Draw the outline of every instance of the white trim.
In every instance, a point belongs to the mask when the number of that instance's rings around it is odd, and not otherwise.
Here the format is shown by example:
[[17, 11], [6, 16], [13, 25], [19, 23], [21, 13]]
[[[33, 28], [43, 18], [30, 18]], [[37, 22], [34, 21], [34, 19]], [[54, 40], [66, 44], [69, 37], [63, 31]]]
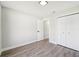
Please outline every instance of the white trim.
[[8, 50], [19, 47], [32, 43], [39, 41], [41, 40], [37, 40], [27, 43], [21, 44], [14, 46], [9, 47], [5, 48], [4, 48], [1, 50], [2, 52]]
[[56, 42], [52, 41], [49, 40], [50, 43], [57, 44]]
[[26, 42], [25, 44], [21, 44], [14, 46], [9, 47], [5, 48], [2, 49], [2, 52], [8, 50], [15, 48], [26, 45]]

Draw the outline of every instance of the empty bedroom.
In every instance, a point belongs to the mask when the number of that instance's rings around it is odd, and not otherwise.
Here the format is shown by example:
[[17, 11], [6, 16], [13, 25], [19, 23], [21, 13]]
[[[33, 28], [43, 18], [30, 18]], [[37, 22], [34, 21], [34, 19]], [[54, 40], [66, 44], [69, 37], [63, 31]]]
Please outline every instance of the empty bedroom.
[[79, 1], [0, 1], [0, 57], [79, 57]]

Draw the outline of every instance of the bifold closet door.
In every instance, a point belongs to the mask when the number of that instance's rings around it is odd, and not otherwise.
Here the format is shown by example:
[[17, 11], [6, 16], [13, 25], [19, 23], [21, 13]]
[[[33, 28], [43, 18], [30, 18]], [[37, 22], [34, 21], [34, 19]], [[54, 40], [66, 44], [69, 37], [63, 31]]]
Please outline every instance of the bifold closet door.
[[57, 31], [58, 41], [57, 39], [58, 44], [65, 46], [65, 39], [66, 41], [65, 36], [65, 24], [66, 20], [63, 18], [58, 18], [57, 21]]
[[72, 15], [64, 18], [66, 18], [66, 41], [65, 45], [68, 47], [79, 51], [79, 14], [74, 14], [76, 15]]
[[79, 51], [79, 14], [77, 14], [73, 15], [64, 17], [58, 19], [58, 41], [59, 43], [58, 44], [65, 46], [72, 49], [77, 50]]

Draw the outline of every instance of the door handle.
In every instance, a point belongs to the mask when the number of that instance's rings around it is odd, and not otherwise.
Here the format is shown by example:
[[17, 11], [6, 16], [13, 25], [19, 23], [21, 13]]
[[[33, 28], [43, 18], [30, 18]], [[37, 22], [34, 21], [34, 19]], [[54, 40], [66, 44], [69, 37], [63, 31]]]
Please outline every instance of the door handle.
[[39, 30], [36, 32], [41, 32]]

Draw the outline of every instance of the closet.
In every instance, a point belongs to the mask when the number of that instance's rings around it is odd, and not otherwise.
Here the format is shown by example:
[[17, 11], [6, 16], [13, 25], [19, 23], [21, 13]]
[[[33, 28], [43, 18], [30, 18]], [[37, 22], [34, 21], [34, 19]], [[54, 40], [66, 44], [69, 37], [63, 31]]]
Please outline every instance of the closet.
[[79, 14], [78, 13], [74, 13], [76, 14], [66, 15], [62, 17], [57, 18], [57, 31], [58, 41], [57, 39], [58, 44], [72, 49], [77, 50], [79, 51], [79, 44], [78, 46], [79, 42]]

